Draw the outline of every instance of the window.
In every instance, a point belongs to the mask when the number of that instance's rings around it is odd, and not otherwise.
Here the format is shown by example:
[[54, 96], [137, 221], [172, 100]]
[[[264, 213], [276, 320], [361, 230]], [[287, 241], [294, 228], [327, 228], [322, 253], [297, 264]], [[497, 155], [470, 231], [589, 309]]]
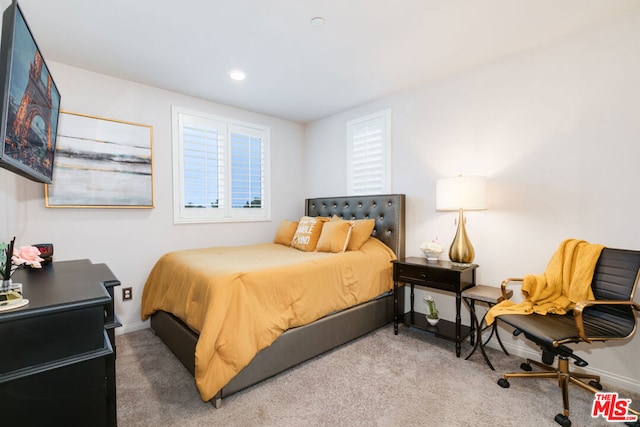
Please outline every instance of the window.
[[391, 113], [389, 109], [381, 112], [347, 122], [347, 144], [348, 148], [347, 159], [348, 183], [348, 195], [391, 193], [390, 166], [390, 119]]
[[269, 198], [269, 127], [256, 125], [189, 111], [174, 107], [172, 111], [173, 122], [174, 200], [174, 223], [200, 222], [270, 220]]

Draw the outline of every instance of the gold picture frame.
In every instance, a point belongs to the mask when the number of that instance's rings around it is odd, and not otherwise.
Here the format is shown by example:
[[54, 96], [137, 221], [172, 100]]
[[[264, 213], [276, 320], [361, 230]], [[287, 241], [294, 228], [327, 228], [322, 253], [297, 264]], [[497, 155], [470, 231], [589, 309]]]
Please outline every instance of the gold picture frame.
[[45, 185], [45, 207], [50, 208], [154, 208], [153, 173], [153, 126], [75, 113], [61, 110], [58, 128], [58, 135], [53, 168], [53, 183]]

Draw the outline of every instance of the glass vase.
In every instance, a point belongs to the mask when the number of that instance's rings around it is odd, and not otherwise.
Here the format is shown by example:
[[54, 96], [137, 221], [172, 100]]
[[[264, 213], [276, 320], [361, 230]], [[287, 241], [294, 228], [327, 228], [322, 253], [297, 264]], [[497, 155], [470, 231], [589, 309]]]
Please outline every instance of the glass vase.
[[2, 280], [0, 284], [0, 306], [14, 305], [22, 301], [22, 283], [13, 283], [11, 279], [6, 280]]

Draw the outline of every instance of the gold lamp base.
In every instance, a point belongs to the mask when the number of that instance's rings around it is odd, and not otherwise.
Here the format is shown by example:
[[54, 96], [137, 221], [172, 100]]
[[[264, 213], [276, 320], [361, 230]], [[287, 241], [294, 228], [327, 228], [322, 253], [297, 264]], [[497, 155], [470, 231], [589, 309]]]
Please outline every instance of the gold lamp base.
[[474, 249], [467, 235], [465, 225], [465, 221], [462, 208], [459, 211], [459, 215], [456, 234], [449, 250], [449, 256], [452, 262], [466, 266], [470, 265], [474, 259], [475, 253]]

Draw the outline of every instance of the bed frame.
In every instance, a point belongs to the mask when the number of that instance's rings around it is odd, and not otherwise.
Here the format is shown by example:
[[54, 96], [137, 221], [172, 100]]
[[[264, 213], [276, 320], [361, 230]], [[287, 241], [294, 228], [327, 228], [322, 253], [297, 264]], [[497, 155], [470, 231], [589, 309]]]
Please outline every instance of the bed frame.
[[[227, 384], [211, 401], [219, 409], [223, 398], [255, 384], [294, 366], [366, 334], [393, 321], [393, 292], [374, 300], [324, 317], [310, 324], [288, 330], [275, 340], [273, 344], [259, 352], [254, 359]], [[405, 195], [400, 194], [306, 199], [305, 215], [330, 217], [336, 215], [346, 219], [374, 218], [376, 222], [373, 235], [392, 249], [400, 259], [404, 257], [405, 237]], [[151, 315], [151, 328], [193, 375], [195, 370], [195, 351], [198, 335], [175, 316], [162, 310]]]

